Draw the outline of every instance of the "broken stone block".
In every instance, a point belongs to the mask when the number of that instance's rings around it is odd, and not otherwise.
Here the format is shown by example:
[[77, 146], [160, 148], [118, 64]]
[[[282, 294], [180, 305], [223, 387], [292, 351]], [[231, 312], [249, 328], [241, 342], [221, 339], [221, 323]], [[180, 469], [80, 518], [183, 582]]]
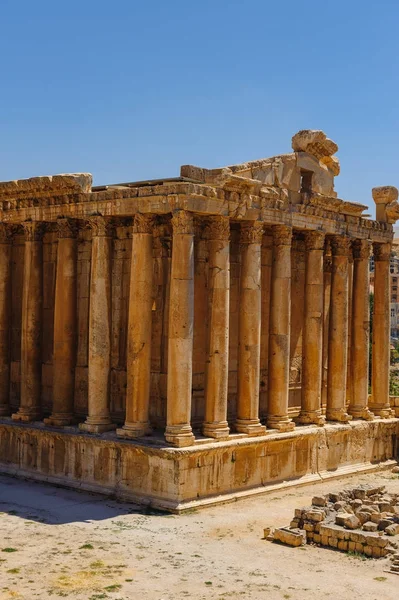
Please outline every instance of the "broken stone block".
[[322, 496], [316, 496], [312, 498], [312, 505], [317, 506], [323, 507], [327, 505], [327, 501], [326, 497]]
[[362, 529], [365, 531], [374, 532], [378, 530], [378, 524], [370, 521], [367, 521], [367, 522], [363, 524]]
[[353, 495], [355, 499], [359, 499], [363, 500], [366, 496], [366, 490], [362, 488], [357, 488], [353, 490]]
[[382, 531], [386, 530], [386, 528], [393, 524], [393, 521], [394, 520], [385, 518], [386, 519], [381, 519], [381, 520], [378, 525], [378, 528], [381, 532]]
[[306, 534], [304, 531], [297, 529], [277, 528], [274, 532], [274, 540], [285, 544], [290, 546], [297, 547], [306, 544]]
[[381, 514], [379, 513], [372, 513], [370, 516], [370, 521], [373, 523], [378, 524], [382, 519], [383, 518]]
[[395, 468], [394, 466], [391, 472], [394, 473], [399, 473], [399, 466], [395, 466]]
[[358, 517], [355, 515], [347, 513], [339, 513], [341, 514], [337, 514], [336, 519], [335, 521], [337, 525], [340, 525], [349, 529], [356, 529], [360, 527], [361, 523]]
[[385, 533], [392, 536], [397, 535], [399, 534], [399, 524], [397, 523], [393, 523], [385, 528]]
[[315, 522], [320, 522], [324, 520], [325, 516], [324, 512], [316, 509], [314, 510], [308, 510], [305, 515], [304, 515], [307, 520]]

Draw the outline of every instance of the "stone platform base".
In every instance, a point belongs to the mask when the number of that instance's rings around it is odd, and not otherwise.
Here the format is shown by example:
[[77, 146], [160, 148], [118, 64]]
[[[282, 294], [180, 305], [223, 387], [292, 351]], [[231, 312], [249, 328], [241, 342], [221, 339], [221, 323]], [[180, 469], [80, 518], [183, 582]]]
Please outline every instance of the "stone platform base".
[[260, 437], [241, 437], [218, 442], [203, 440], [194, 446], [183, 448], [170, 448], [160, 440], [149, 438], [145, 440], [120, 440], [113, 431], [100, 435], [90, 435], [72, 427], [58, 430], [39, 424], [16, 423], [7, 418], [0, 421], [0, 472], [105, 494], [177, 513], [188, 509], [207, 506], [277, 489], [378, 468], [384, 463], [397, 458], [397, 440], [399, 436], [399, 418], [366, 422], [355, 420], [347, 424], [329, 424], [324, 427], [310, 426], [297, 427], [294, 431], [283, 433], [270, 432]]

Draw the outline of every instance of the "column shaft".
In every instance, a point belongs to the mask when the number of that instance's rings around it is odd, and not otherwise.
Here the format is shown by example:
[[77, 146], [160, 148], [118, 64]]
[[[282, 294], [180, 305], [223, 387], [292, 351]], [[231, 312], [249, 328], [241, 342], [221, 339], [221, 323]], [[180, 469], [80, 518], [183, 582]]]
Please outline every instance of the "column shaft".
[[137, 214], [134, 219], [129, 302], [128, 335], [127, 377], [126, 418], [124, 428], [116, 430], [119, 437], [139, 437], [151, 432], [149, 415], [150, 403], [151, 362], [152, 318], [153, 290], [153, 230], [156, 220], [150, 215]]
[[170, 280], [168, 358], [167, 395], [167, 424], [165, 432], [165, 439], [173, 445], [179, 447], [192, 445], [194, 441], [191, 425], [192, 376], [194, 297], [194, 227], [192, 214], [179, 209], [172, 217], [173, 236], [171, 273]]
[[111, 349], [111, 269], [112, 247], [111, 227], [103, 217], [94, 217], [89, 220], [92, 231], [91, 273], [90, 284], [89, 337], [88, 374], [88, 415], [85, 423], [78, 424], [82, 430], [95, 433], [100, 433], [117, 427], [111, 422], [109, 410], [110, 369]]
[[241, 226], [240, 243], [241, 263], [240, 286], [239, 321], [238, 389], [236, 431], [250, 435], [261, 435], [265, 433], [265, 426], [261, 425], [259, 417], [260, 358], [261, 310], [261, 246], [263, 234], [263, 224], [259, 222], [245, 222]]
[[369, 408], [376, 415], [385, 418], [392, 416], [392, 411], [390, 407], [389, 388], [390, 344], [390, 265], [391, 243], [381, 244], [376, 242], [373, 246], [374, 252], [375, 269], [374, 284], [374, 306], [372, 340], [372, 396]]
[[229, 321], [230, 266], [229, 234], [230, 226], [229, 219], [225, 217], [215, 217], [210, 221], [209, 232], [209, 288], [210, 302], [209, 335], [206, 374], [205, 403], [205, 420], [203, 428], [204, 435], [219, 439], [228, 438], [229, 430], [227, 419], [228, 378]]
[[348, 259], [350, 248], [349, 238], [334, 235], [331, 240], [332, 253], [333, 257], [332, 268], [331, 296], [329, 338], [329, 351], [327, 385], [327, 420], [346, 422], [350, 420], [351, 416], [347, 414], [346, 407], [347, 358], [348, 350]]
[[44, 231], [43, 224], [35, 222], [25, 222], [23, 225], [25, 232], [23, 287], [22, 308], [21, 345], [21, 389], [20, 406], [18, 412], [12, 415], [13, 420], [28, 421], [39, 420], [41, 413], [41, 345], [42, 323], [43, 287], [42, 236]]
[[324, 234], [316, 231], [305, 233], [306, 259], [305, 282], [305, 308], [303, 342], [303, 354], [302, 403], [299, 419], [299, 423], [323, 425], [325, 420], [321, 413], [322, 360], [323, 313], [324, 291], [323, 255], [324, 251]]
[[292, 228], [284, 225], [276, 225], [272, 227], [273, 239], [273, 258], [271, 282], [269, 352], [268, 422], [268, 427], [285, 431], [290, 431], [294, 429], [295, 425], [288, 415], [290, 354], [291, 302], [291, 252]]
[[57, 426], [64, 426], [72, 423], [74, 419], [74, 380], [76, 361], [77, 298], [77, 251], [76, 228], [72, 221], [63, 218], [58, 220], [58, 237], [57, 260], [55, 295], [54, 325], [53, 391], [53, 404], [51, 417], [45, 420], [46, 424]]
[[330, 317], [331, 297], [332, 260], [330, 242], [326, 239], [324, 257], [324, 288], [323, 311], [323, 346], [322, 369], [322, 386], [321, 403], [323, 412], [325, 411], [327, 404], [327, 391], [328, 369], [328, 356], [329, 334]]
[[9, 399], [10, 359], [10, 331], [11, 309], [11, 230], [6, 224], [0, 223], [0, 416], [9, 415], [10, 410]]
[[354, 263], [353, 272], [352, 319], [350, 378], [351, 391], [348, 412], [355, 418], [371, 420], [374, 416], [368, 408], [369, 350], [369, 328], [370, 324], [369, 311], [369, 264], [371, 244], [368, 240], [356, 240], [353, 244]]

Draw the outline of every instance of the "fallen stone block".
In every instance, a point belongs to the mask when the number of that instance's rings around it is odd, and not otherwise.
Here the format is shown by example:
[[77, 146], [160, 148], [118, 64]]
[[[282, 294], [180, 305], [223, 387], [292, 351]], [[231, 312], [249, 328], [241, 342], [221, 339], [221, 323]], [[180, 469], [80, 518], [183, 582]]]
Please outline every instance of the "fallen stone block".
[[336, 515], [335, 523], [349, 529], [356, 529], [360, 527], [361, 523], [359, 519], [356, 515], [347, 513], [341, 513]]
[[327, 505], [327, 500], [325, 496], [316, 496], [312, 498], [312, 505], [317, 506], [323, 507]]
[[374, 532], [378, 530], [378, 524], [374, 522], [368, 521], [364, 523], [362, 527], [363, 530], [369, 532]]
[[304, 531], [297, 529], [277, 528], [274, 532], [274, 540], [290, 546], [297, 547], [306, 544], [306, 534]]
[[399, 534], [399, 524], [395, 523], [390, 525], [385, 528], [385, 532], [387, 535], [394, 536]]

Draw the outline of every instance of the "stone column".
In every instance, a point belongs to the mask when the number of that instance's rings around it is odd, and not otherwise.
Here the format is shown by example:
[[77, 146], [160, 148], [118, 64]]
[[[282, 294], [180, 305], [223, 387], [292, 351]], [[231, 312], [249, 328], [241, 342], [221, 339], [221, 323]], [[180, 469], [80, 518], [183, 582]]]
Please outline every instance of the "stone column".
[[209, 231], [209, 304], [210, 308], [209, 325], [209, 335], [207, 359], [205, 397], [205, 421], [203, 427], [203, 435], [219, 439], [226, 439], [229, 435], [229, 430], [227, 418], [228, 378], [229, 321], [230, 266], [230, 253], [229, 244], [230, 222], [228, 217], [215, 217], [210, 220]]
[[291, 252], [292, 228], [285, 225], [276, 225], [272, 227], [273, 241], [273, 257], [271, 281], [269, 350], [268, 414], [267, 423], [268, 427], [282, 431], [290, 431], [294, 429], [295, 425], [288, 415], [289, 387], [290, 352], [291, 304]]
[[10, 414], [9, 395], [10, 363], [10, 331], [11, 309], [11, 245], [12, 233], [10, 227], [4, 223], [0, 223], [0, 416], [5, 416]]
[[88, 364], [88, 415], [85, 423], [78, 424], [80, 429], [94, 433], [98, 433], [117, 428], [111, 421], [109, 410], [110, 369], [111, 351], [111, 271], [112, 249], [112, 229], [110, 224], [102, 215], [88, 219], [92, 232], [91, 274], [90, 281], [89, 337]]
[[70, 425], [74, 420], [74, 381], [76, 361], [77, 301], [77, 252], [76, 227], [74, 222], [66, 218], [61, 218], [57, 220], [58, 232], [58, 239], [54, 318], [54, 347], [53, 370], [53, 402], [52, 413], [49, 419], [44, 420], [45, 424], [57, 426]]
[[235, 427], [238, 432], [247, 434], [252, 436], [264, 434], [266, 430], [265, 426], [261, 425], [259, 417], [260, 358], [261, 312], [261, 248], [263, 233], [263, 223], [256, 221], [241, 223], [240, 242], [241, 268], [240, 277], [239, 326], [237, 418]]
[[153, 292], [153, 229], [156, 221], [152, 215], [136, 214], [134, 218], [129, 303], [128, 332], [127, 377], [126, 415], [124, 427], [117, 430], [118, 436], [134, 438], [146, 435], [151, 431], [149, 416], [150, 400], [151, 366], [152, 316]]
[[321, 402], [323, 411], [325, 411], [327, 404], [327, 390], [328, 368], [328, 354], [329, 332], [330, 315], [331, 293], [332, 261], [330, 240], [326, 240], [324, 254], [324, 289], [323, 312], [323, 346], [322, 369], [322, 387]]
[[369, 328], [370, 324], [369, 309], [369, 266], [371, 242], [367, 240], [355, 240], [353, 244], [354, 265], [353, 269], [352, 316], [351, 355], [350, 371], [351, 393], [348, 411], [353, 418], [370, 420], [375, 417], [368, 408], [369, 350]]
[[369, 406], [370, 410], [377, 416], [384, 418], [392, 416], [392, 411], [390, 407], [389, 388], [390, 344], [390, 265], [391, 243], [373, 243], [375, 268], [374, 281], [374, 306], [372, 340], [372, 397]]
[[38, 420], [41, 415], [41, 372], [42, 368], [41, 359], [42, 314], [43, 296], [43, 273], [42, 238], [44, 231], [44, 224], [36, 222], [24, 222], [23, 226], [25, 235], [23, 286], [21, 339], [21, 389], [20, 406], [18, 412], [12, 415], [12, 419], [18, 421], [31, 421]]
[[346, 411], [346, 396], [348, 333], [348, 263], [350, 247], [350, 242], [348, 238], [336, 235], [331, 237], [332, 260], [331, 300], [330, 311], [328, 372], [327, 377], [327, 420], [344, 422], [348, 422], [352, 417]]
[[194, 227], [192, 214], [182, 210], [178, 210], [173, 214], [172, 221], [173, 232], [171, 273], [170, 278], [169, 323], [168, 356], [167, 397], [167, 424], [165, 432], [165, 439], [174, 446], [180, 447], [192, 445], [195, 441], [190, 423], [191, 417], [192, 385], [193, 329], [194, 305]]
[[323, 259], [324, 251], [324, 234], [318, 231], [312, 231], [305, 234], [306, 257], [305, 284], [305, 307], [303, 341], [303, 353], [302, 404], [298, 422], [305, 424], [312, 424], [323, 425], [325, 420], [321, 413], [322, 360], [324, 285]]

